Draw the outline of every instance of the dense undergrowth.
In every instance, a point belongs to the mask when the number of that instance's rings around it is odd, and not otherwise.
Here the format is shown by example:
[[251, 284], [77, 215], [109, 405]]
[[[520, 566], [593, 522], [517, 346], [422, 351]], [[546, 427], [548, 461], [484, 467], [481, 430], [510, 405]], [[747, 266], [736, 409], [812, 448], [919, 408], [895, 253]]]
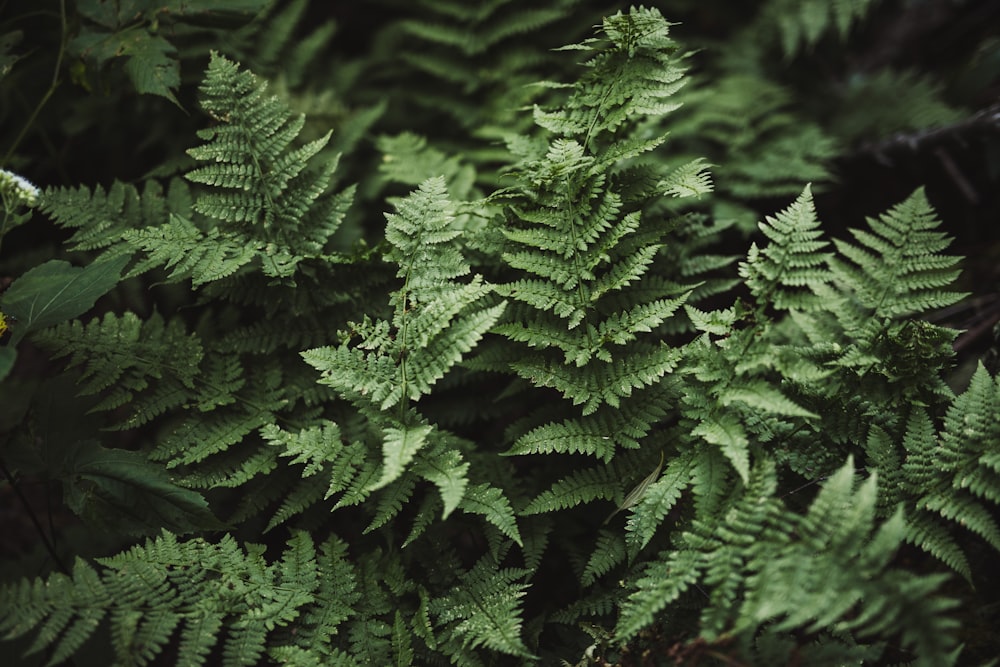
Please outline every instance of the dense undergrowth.
[[[5, 573], [0, 588], [0, 630], [17, 664], [576, 665], [988, 664], [999, 649], [990, 624], [1000, 589], [993, 566], [1000, 548], [1000, 392], [996, 356], [995, 214], [1000, 36], [989, 32], [990, 3], [761, 1], [660, 3], [639, 7], [574, 0], [315, 3], [308, 2], [7, 2], [0, 23], [2, 144], [0, 419]], [[934, 63], [903, 58], [921, 38], [943, 45]]]

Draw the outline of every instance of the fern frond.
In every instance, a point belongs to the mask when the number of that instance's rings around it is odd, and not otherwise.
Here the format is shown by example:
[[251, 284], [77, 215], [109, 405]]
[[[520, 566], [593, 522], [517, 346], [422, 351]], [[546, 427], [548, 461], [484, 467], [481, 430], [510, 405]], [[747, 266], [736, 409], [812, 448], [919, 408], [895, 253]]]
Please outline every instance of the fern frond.
[[682, 455], [669, 462], [664, 470], [643, 491], [641, 497], [634, 503], [634, 509], [626, 524], [626, 540], [631, 554], [636, 554], [650, 542], [665, 517], [674, 507], [691, 480], [691, 456]]
[[594, 545], [594, 549], [581, 575], [581, 582], [585, 587], [593, 585], [595, 581], [623, 563], [627, 555], [625, 540], [620, 534], [606, 530], [602, 530]]
[[467, 488], [458, 507], [467, 513], [481, 515], [490, 523], [497, 527], [501, 533], [519, 545], [523, 544], [514, 513], [509, 500], [501, 489], [486, 483], [471, 486]]
[[462, 231], [452, 227], [454, 217], [443, 177], [425, 181], [419, 189], [397, 204], [397, 213], [387, 215], [386, 239], [392, 245], [385, 256], [399, 267], [397, 274], [404, 285], [389, 298], [394, 310], [393, 321], [366, 321], [355, 325], [352, 333], [361, 339], [356, 348], [349, 341], [336, 348], [319, 348], [303, 352], [303, 359], [323, 373], [322, 382], [357, 400], [376, 405], [378, 411], [386, 410], [406, 400], [415, 400], [430, 392], [431, 387], [472, 348], [501, 315], [506, 303], [483, 305], [491, 291], [478, 275], [466, 284], [454, 281], [470, 271], [454, 242]]
[[617, 637], [624, 638], [634, 637], [638, 632], [652, 623], [656, 615], [678, 599], [687, 589], [698, 581], [703, 566], [702, 557], [697, 551], [682, 551], [660, 554], [660, 559], [647, 564], [643, 569], [643, 575], [635, 580], [636, 589], [621, 606], [621, 612], [615, 631]]
[[713, 191], [711, 175], [708, 171], [709, 166], [702, 157], [675, 168], [665, 179], [657, 184], [658, 189], [665, 195], [680, 198], [705, 195]]
[[154, 181], [147, 181], [141, 194], [134, 186], [115, 181], [108, 190], [96, 185], [92, 191], [85, 187], [50, 189], [41, 201], [41, 209], [59, 225], [75, 230], [67, 241], [68, 247], [79, 251], [106, 249], [110, 252], [122, 252], [121, 240], [125, 231], [155, 226], [167, 220], [169, 212], [178, 213], [185, 210], [188, 196], [185, 184], [176, 180], [171, 183], [169, 192], [165, 192], [162, 186]]
[[[1000, 476], [992, 463], [1000, 446], [1000, 421], [996, 414], [996, 406], [1000, 398], [1000, 382], [992, 378], [980, 363], [966, 392], [956, 398], [946, 413], [942, 432], [936, 439], [929, 419], [922, 411], [916, 411], [908, 422], [904, 444], [908, 455], [903, 470], [907, 488], [913, 495], [918, 513], [928, 512], [954, 522], [978, 534], [996, 549], [1000, 550], [1000, 531], [992, 512], [1000, 500], [995, 484]], [[947, 538], [946, 534], [924, 528], [921, 543], [932, 553], [948, 554], [948, 561], [964, 563], [955, 553], [954, 543], [948, 538], [938, 542], [931, 539], [937, 535]]]
[[513, 455], [540, 453], [580, 453], [594, 456], [606, 462], [613, 458], [617, 449], [635, 449], [640, 447], [641, 440], [649, 434], [653, 426], [667, 414], [667, 402], [671, 396], [669, 387], [665, 381], [651, 385], [617, 407], [603, 406], [590, 415], [546, 423], [533, 428], [518, 436], [507, 453]]
[[437, 624], [446, 627], [448, 632], [461, 639], [463, 646], [475, 647], [482, 646], [507, 654], [529, 659], [530, 654], [521, 637], [522, 625], [520, 602], [528, 585], [519, 581], [529, 574], [527, 570], [511, 568], [501, 569], [488, 556], [483, 558], [460, 577], [460, 583], [446, 595], [432, 601], [430, 607], [437, 620]]
[[751, 246], [746, 263], [741, 264], [740, 273], [761, 308], [767, 304], [783, 310], [793, 308], [804, 310], [823, 307], [823, 300], [817, 289], [829, 282], [830, 276], [824, 265], [832, 255], [820, 251], [829, 244], [822, 240], [811, 191], [808, 186], [791, 206], [774, 217], [769, 217], [758, 226], [771, 242], [761, 250], [755, 243]]
[[853, 25], [867, 16], [874, 4], [875, 0], [836, 0], [832, 2], [825, 2], [821, 0], [780, 0], [768, 4], [764, 13], [760, 20], [764, 26], [776, 28], [786, 58], [791, 58], [803, 50], [812, 48], [828, 32], [835, 30], [841, 38], [846, 37]]
[[[319, 618], [326, 618], [322, 630], [329, 632], [350, 615], [357, 597], [343, 550], [325, 544], [321, 577], [314, 545], [308, 534], [297, 530], [288, 541], [281, 563], [267, 564], [262, 557], [263, 548], [249, 546], [245, 551], [228, 535], [215, 545], [200, 539], [181, 542], [169, 532], [114, 557], [99, 560], [100, 570], [78, 560], [72, 578], [61, 574], [16, 587], [0, 587], [2, 623], [9, 624], [12, 613], [20, 620], [12, 633], [23, 636], [45, 620], [36, 637], [35, 651], [52, 645], [59, 661], [93, 635], [102, 617], [109, 619], [114, 657], [121, 663], [145, 664], [159, 657], [179, 627], [179, 658], [187, 664], [204, 665], [212, 649], [221, 649], [222, 666], [249, 664], [263, 656], [268, 635], [279, 634], [293, 622], [304, 623], [304, 630], [314, 630]], [[335, 593], [322, 581], [329, 576], [339, 586]]]
[[177, 215], [171, 215], [168, 223], [156, 227], [126, 231], [123, 235], [126, 242], [134, 248], [146, 252], [146, 257], [137, 264], [132, 273], [137, 274], [156, 266], [162, 266], [171, 270], [170, 277], [177, 280], [190, 276], [196, 287], [231, 275], [254, 259], [262, 248], [262, 244], [250, 245], [242, 237], [223, 233], [216, 228], [206, 233], [199, 229], [190, 219]]
[[867, 311], [867, 316], [878, 319], [902, 317], [952, 305], [966, 295], [944, 290], [958, 275], [958, 257], [940, 254], [950, 243], [950, 238], [938, 230], [940, 222], [921, 188], [877, 219], [868, 218], [869, 230], [850, 230], [858, 245], [835, 239], [837, 250], [847, 261], [837, 258], [830, 262], [836, 278]]
[[85, 325], [76, 320], [42, 331], [35, 339], [42, 345], [52, 350], [53, 357], [69, 356], [69, 366], [82, 366], [80, 395], [106, 394], [92, 410], [99, 411], [116, 409], [134, 400], [137, 394], [145, 394], [145, 400], [156, 401], [174, 391], [193, 392], [200, 374], [204, 351], [199, 337], [187, 333], [181, 320], [173, 319], [167, 323], [157, 312], [144, 321], [133, 313], [127, 312], [121, 316], [110, 313]]
[[520, 512], [524, 515], [541, 514], [573, 507], [600, 499], [605, 500], [612, 500], [618, 494], [618, 481], [613, 470], [607, 466], [579, 469], [555, 483], [532, 500], [530, 504]]
[[554, 388], [575, 405], [582, 405], [582, 415], [594, 414], [602, 405], [618, 408], [622, 399], [631, 396], [633, 392], [656, 382], [676, 367], [680, 357], [679, 351], [663, 345], [655, 348], [642, 350], [642, 346], [636, 345], [631, 359], [612, 362], [604, 366], [592, 365], [574, 373], [574, 368], [539, 357], [531, 357], [511, 365], [516, 373], [536, 386]]
[[155, 227], [128, 230], [124, 235], [127, 242], [147, 255], [133, 273], [158, 265], [171, 269], [171, 279], [191, 278], [196, 286], [224, 279], [252, 262], [258, 262], [261, 272], [272, 278], [290, 278], [304, 259], [339, 260], [323, 251], [341, 222], [354, 192], [350, 189], [336, 195], [327, 191], [338, 160], [329, 158], [316, 166], [329, 135], [297, 147], [291, 146], [303, 127], [304, 117], [292, 117], [286, 105], [276, 98], [268, 98], [254, 75], [223, 57], [213, 53], [201, 89], [201, 105], [218, 125], [198, 134], [205, 143], [188, 151], [193, 158], [206, 164], [187, 173], [188, 180], [209, 187], [195, 198], [193, 210], [202, 217], [192, 218], [190, 214], [172, 213], [169, 222]]

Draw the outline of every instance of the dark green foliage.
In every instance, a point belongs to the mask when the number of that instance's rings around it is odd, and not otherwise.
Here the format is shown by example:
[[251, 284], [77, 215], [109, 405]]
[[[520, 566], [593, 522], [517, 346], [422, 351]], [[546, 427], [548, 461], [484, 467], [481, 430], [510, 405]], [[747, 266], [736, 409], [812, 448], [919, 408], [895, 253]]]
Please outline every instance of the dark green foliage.
[[[774, 0], [752, 5], [729, 51], [709, 66], [674, 39], [679, 29], [654, 8], [613, 9], [585, 36], [590, 4], [381, 0], [377, 11], [408, 9], [374, 26], [351, 22], [374, 9], [337, 8], [337, 22], [305, 0], [270, 4], [238, 27], [201, 26], [221, 3], [80, 5], [80, 34], [109, 48], [135, 32], [139, 52], [94, 51], [101, 63], [123, 58], [137, 89], [179, 101], [195, 90], [173, 77], [182, 64], [201, 57], [198, 122], [146, 177], [35, 190], [3, 170], [3, 233], [51, 220], [63, 235], [59, 257], [26, 258], [0, 300], [7, 342], [0, 360], [0, 468], [17, 492], [37, 481], [59, 485], [64, 510], [113, 543], [46, 542], [52, 561], [0, 582], [0, 630], [29, 664], [67, 664], [97, 653], [105, 664], [469, 665], [572, 664], [965, 664], [989, 653], [965, 629], [1000, 545], [1000, 382], [980, 363], [968, 379], [954, 373], [956, 331], [941, 319], [965, 298], [951, 241], [922, 187], [861, 226], [830, 214], [820, 191], [834, 183], [831, 161], [845, 142], [890, 131], [890, 121], [809, 118], [790, 85], [764, 75], [765, 52], [777, 51], [785, 66], [825, 53], [861, 25], [877, 3]], [[912, 85], [920, 114], [885, 112], [901, 129], [953, 120], [929, 86]], [[759, 197], [780, 197], [783, 210], [759, 216], [748, 207]], [[335, 34], [357, 51], [345, 66]], [[198, 45], [213, 34], [225, 56]], [[879, 91], [896, 85], [873, 74]], [[158, 36], [158, 19], [177, 32]]]

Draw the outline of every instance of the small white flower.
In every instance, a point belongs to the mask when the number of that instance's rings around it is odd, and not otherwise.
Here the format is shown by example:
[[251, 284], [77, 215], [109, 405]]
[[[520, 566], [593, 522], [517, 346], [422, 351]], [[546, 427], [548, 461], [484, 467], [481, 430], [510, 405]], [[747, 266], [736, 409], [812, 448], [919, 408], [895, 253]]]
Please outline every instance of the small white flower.
[[23, 177], [5, 169], [0, 169], [0, 193], [5, 195], [4, 199], [11, 195], [15, 205], [19, 203], [23, 203], [29, 207], [33, 207], [37, 202], [40, 191], [38, 187]]

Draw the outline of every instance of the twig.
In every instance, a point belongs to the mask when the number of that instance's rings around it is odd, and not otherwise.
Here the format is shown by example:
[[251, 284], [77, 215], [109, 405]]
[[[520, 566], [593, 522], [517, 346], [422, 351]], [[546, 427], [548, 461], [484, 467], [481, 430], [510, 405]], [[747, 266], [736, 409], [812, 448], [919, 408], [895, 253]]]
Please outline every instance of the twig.
[[906, 132], [899, 132], [877, 141], [862, 143], [855, 152], [859, 154], [871, 154], [880, 162], [887, 164], [891, 162], [887, 157], [888, 153], [908, 151], [919, 152], [926, 149], [927, 144], [939, 143], [954, 137], [986, 130], [1000, 131], [1000, 101], [960, 121], [943, 126]]
[[59, 556], [54, 545], [48, 537], [45, 530], [27, 499], [8, 468], [4, 460], [0, 456], [0, 469], [18, 498], [24, 507], [27, 514], [32, 523], [35, 527], [39, 536], [48, 552], [53, 559], [59, 570], [66, 574], [69, 574], [69, 570]]

